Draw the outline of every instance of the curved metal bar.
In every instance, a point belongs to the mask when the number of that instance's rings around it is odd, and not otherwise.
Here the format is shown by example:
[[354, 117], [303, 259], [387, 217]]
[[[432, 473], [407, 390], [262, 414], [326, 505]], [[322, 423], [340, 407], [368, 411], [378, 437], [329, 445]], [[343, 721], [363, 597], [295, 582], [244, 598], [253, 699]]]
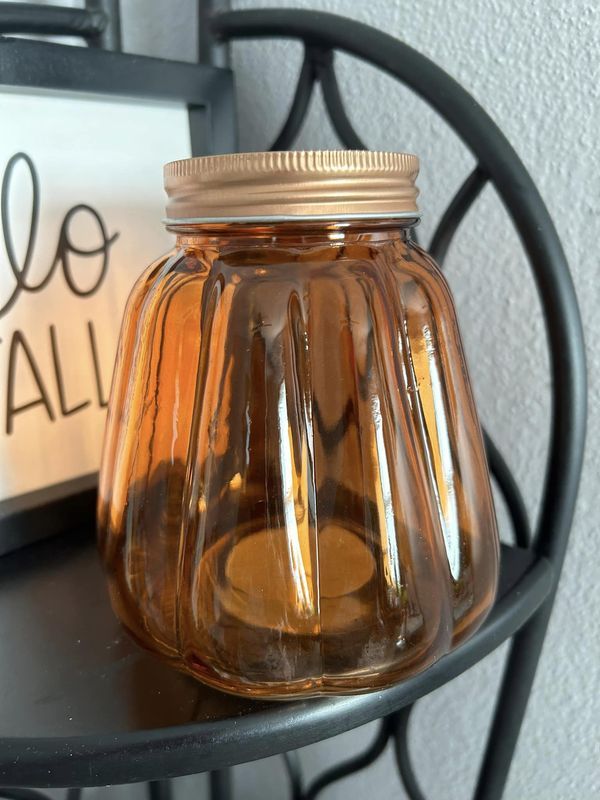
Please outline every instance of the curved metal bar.
[[462, 221], [483, 188], [488, 179], [487, 173], [478, 165], [470, 174], [456, 193], [443, 215], [433, 235], [428, 251], [437, 263], [441, 267], [453, 238]]
[[277, 137], [269, 149], [273, 151], [285, 150], [290, 148], [296, 139], [304, 122], [311, 98], [316, 77], [316, 72], [313, 60], [313, 51], [306, 49], [303, 61], [299, 75], [293, 100], [287, 117]]
[[228, 767], [209, 771], [209, 783], [210, 787], [209, 792], [210, 800], [233, 800], [233, 774], [231, 768]]
[[[302, 39], [306, 45], [326, 52], [336, 47], [366, 60], [405, 82], [446, 119], [469, 147], [501, 196], [528, 254], [540, 294], [548, 333], [553, 381], [553, 412], [551, 440], [540, 520], [535, 545], [538, 558], [512, 594], [500, 598], [484, 630], [486, 646], [495, 647], [519, 626], [507, 669], [477, 793], [478, 800], [497, 800], [501, 794], [535, 671], [568, 538], [581, 466], [585, 428], [585, 363], [580, 318], [566, 260], [553, 225], [534, 184], [506, 139], [487, 115], [459, 85], [426, 58], [390, 36], [353, 21], [325, 13], [291, 10], [257, 10], [228, 13], [216, 18], [213, 26], [223, 37], [292, 36]], [[476, 636], [425, 673], [430, 689], [446, 681], [460, 662], [473, 663], [482, 651]], [[30, 790], [8, 790], [14, 800], [39, 800], [46, 795]], [[522, 601], [526, 587], [542, 606], [534, 617], [530, 617], [534, 605]], [[326, 705], [317, 706], [310, 722], [311, 736], [317, 730], [318, 714], [325, 714]], [[387, 713], [394, 698], [400, 696], [390, 689], [379, 713]], [[290, 722], [286, 720], [279, 746], [285, 747]], [[121, 741], [113, 754], [116, 761], [123, 762]], [[517, 609], [521, 611], [512, 628], [507, 619]], [[338, 732], [328, 724], [325, 735]], [[48, 759], [56, 759], [56, 747]], [[203, 740], [213, 742], [204, 731]], [[256, 737], [256, 719], [251, 734]], [[139, 747], [147, 751], [147, 740]]]
[[516, 543], [519, 547], [528, 548], [531, 542], [531, 531], [526, 507], [520, 490], [508, 466], [501, 453], [485, 429], [483, 435], [487, 457], [490, 469], [505, 500], [513, 528]]
[[374, 762], [384, 752], [392, 732], [392, 717], [385, 717], [380, 722], [378, 732], [370, 746], [363, 752], [326, 771], [316, 778], [308, 788], [305, 795], [306, 800], [314, 800], [321, 791], [331, 784], [365, 768]]
[[99, 47], [106, 50], [117, 51], [122, 51], [121, 19], [120, 8], [120, 0], [85, 0], [86, 9], [93, 12], [103, 12], [107, 20], [106, 24], [102, 32], [96, 37], [90, 41], [90, 45]]
[[282, 753], [282, 755], [290, 783], [291, 800], [303, 800], [304, 796], [303, 791], [303, 785], [300, 758], [296, 750]]
[[[453, 239], [460, 225], [488, 180], [488, 176], [478, 165], [465, 180], [451, 201], [438, 224], [431, 241], [428, 251], [441, 268]], [[526, 507], [517, 484], [504, 458], [488, 433], [483, 429], [483, 434], [489, 466], [504, 497], [510, 516], [517, 545], [524, 548], [529, 547], [531, 540], [531, 532]]]
[[332, 51], [322, 51], [317, 63], [318, 75], [326, 108], [333, 127], [340, 141], [348, 150], [364, 150], [368, 149], [356, 132], [345, 110], [334, 67], [334, 55]]
[[493, 182], [519, 234], [530, 261], [542, 303], [550, 346], [551, 366], [554, 380], [552, 434], [536, 548], [538, 552], [561, 564], [573, 515], [581, 469], [586, 422], [586, 368], [581, 321], [574, 289], [563, 249], [545, 205], [524, 166], [503, 134], [490, 117], [458, 83], [427, 58], [403, 42], [361, 23], [323, 12], [281, 9], [224, 12], [213, 20], [213, 32], [220, 38], [299, 38], [309, 45], [326, 50], [340, 49], [379, 67], [407, 85], [445, 119], [474, 154], [481, 167]]
[[23, 788], [8, 788], [0, 787], [0, 800], [50, 800], [50, 797], [46, 794], [38, 790]]
[[0, 3], [0, 34], [19, 34], [73, 36], [81, 37], [87, 40], [96, 40], [103, 34], [107, 27], [109, 21], [107, 15], [102, 11], [98, 10], [66, 8], [46, 6], [41, 6], [37, 3]]
[[148, 782], [147, 786], [148, 792], [148, 800], [172, 800], [172, 789], [171, 779], [162, 779]]
[[416, 777], [412, 764], [408, 748], [408, 729], [410, 716], [415, 704], [412, 704], [402, 709], [394, 715], [394, 729], [393, 734], [395, 755], [399, 773], [404, 789], [411, 800], [426, 800], [425, 796], [421, 790]]
[[491, 118], [461, 86], [426, 57], [393, 37], [360, 23], [323, 12], [273, 9], [227, 12], [215, 18], [213, 30], [221, 38], [299, 38], [309, 45], [327, 50], [339, 49], [370, 62], [406, 84], [447, 121], [471, 151], [497, 190], [527, 252], [541, 301], [549, 347], [552, 379], [552, 421], [541, 508], [534, 546], [538, 559], [547, 558], [553, 566], [552, 586], [541, 608], [516, 635], [510, 654], [476, 792], [476, 800], [500, 800], [532, 685], [553, 604], [571, 528], [583, 460], [587, 410], [587, 380], [582, 325], [574, 288], [561, 242], [539, 192], [511, 145]]

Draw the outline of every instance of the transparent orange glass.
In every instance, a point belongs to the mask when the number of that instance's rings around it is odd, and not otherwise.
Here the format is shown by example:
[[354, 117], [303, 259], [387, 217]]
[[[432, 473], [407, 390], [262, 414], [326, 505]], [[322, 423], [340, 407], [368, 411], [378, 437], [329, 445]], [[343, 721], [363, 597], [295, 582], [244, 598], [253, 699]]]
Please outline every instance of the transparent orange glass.
[[478, 628], [494, 600], [498, 567], [498, 541], [485, 457], [450, 293], [433, 260], [410, 240], [410, 222], [370, 221], [343, 223], [202, 224], [177, 227], [177, 247], [143, 274], [131, 295], [124, 321], [110, 404], [99, 496], [99, 539], [115, 610], [137, 641], [207, 683], [233, 693], [277, 698], [378, 689], [421, 671]]

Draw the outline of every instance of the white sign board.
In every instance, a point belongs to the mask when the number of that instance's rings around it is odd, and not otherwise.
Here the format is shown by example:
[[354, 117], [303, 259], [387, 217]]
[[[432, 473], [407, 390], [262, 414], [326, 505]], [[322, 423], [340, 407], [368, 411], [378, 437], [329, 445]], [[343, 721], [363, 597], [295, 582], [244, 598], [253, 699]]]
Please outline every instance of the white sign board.
[[184, 105], [107, 99], [95, 97], [2, 91], [0, 95], [0, 179], [2, 183], [2, 215], [0, 237], [0, 502], [98, 470], [107, 401], [122, 311], [131, 286], [146, 266], [172, 246], [174, 238], [163, 229], [164, 205], [162, 164], [190, 154], [188, 114]]

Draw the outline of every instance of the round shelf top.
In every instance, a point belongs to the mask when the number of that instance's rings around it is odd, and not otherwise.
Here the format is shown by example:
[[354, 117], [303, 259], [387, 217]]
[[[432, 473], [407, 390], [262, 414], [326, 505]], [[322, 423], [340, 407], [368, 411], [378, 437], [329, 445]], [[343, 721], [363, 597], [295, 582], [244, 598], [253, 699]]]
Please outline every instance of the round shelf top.
[[35, 544], [0, 559], [0, 637], [0, 784], [37, 786], [94, 785], [129, 782], [195, 773], [290, 750], [334, 735], [380, 717], [415, 700], [471, 666], [506, 638], [537, 608], [551, 585], [551, 572], [547, 561], [534, 562], [526, 550], [503, 548], [502, 579], [498, 601], [486, 624], [470, 641], [420, 675], [391, 688], [366, 695], [319, 700], [271, 703], [229, 696], [203, 686], [141, 650], [122, 630], [110, 607], [104, 579], [92, 536], [67, 535]]

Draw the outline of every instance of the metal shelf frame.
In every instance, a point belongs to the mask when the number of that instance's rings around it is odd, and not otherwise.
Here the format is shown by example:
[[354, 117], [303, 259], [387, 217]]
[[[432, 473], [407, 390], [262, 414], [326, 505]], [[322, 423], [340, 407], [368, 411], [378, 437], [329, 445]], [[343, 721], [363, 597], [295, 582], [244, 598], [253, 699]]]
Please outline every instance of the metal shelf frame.
[[[392, 743], [401, 781], [410, 800], [424, 800], [410, 760], [408, 744], [409, 722], [413, 701], [461, 673], [507, 639], [512, 640], [473, 800], [501, 800], [541, 652], [570, 534], [584, 452], [587, 389], [584, 343], [579, 309], [564, 251], [542, 198], [517, 154], [493, 120], [455, 80], [410, 46], [366, 25], [328, 13], [287, 9], [227, 11], [210, 16], [204, 3], [202, 39], [214, 63], [222, 63], [225, 44], [246, 39], [294, 39], [303, 43], [305, 54], [288, 116], [271, 149], [291, 148], [305, 119], [314, 85], [320, 83], [328, 115], [342, 145], [353, 150], [366, 147], [347, 116], [335, 71], [335, 52], [350, 54], [386, 72], [420, 96], [450, 125], [473, 155], [477, 165], [462, 184], [441, 219], [428, 249], [441, 264], [462, 222], [486, 184], [494, 186], [518, 234], [538, 289], [545, 325], [551, 370], [551, 412], [550, 439], [538, 525], [532, 533], [519, 488], [496, 445], [485, 435], [490, 469], [508, 505], [516, 546], [502, 549], [503, 588], [488, 621], [473, 638], [419, 676], [398, 686], [370, 695], [332, 700], [262, 706], [239, 717], [234, 730], [227, 720], [194, 722], [184, 726], [121, 734], [114, 737], [82, 737], [78, 740], [0, 739], [0, 776], [17, 786], [19, 775], [30, 775], [36, 785], [66, 785], [55, 782], [70, 776], [73, 785], [84, 786], [84, 770], [96, 765], [91, 785], [149, 778], [149, 797], [164, 800], [171, 795], [170, 776], [210, 770], [212, 798], [232, 798], [230, 766], [275, 753], [283, 754], [288, 772], [290, 795], [295, 800], [312, 800], [329, 784], [370, 764]], [[114, 2], [92, 3], [78, 13], [46, 8], [36, 24], [18, 17], [28, 4], [0, 4], [0, 32], [80, 33], [93, 45], [118, 48], [120, 37]], [[296, 748], [380, 717], [376, 738], [360, 756], [329, 769], [308, 786], [304, 785]], [[38, 792], [0, 787], [0, 796], [17, 800], [41, 800]], [[9, 769], [17, 755], [26, 759], [22, 771]], [[51, 765], [57, 773], [50, 782], [40, 776]], [[76, 800], [81, 789], [72, 789], [68, 800]]]

